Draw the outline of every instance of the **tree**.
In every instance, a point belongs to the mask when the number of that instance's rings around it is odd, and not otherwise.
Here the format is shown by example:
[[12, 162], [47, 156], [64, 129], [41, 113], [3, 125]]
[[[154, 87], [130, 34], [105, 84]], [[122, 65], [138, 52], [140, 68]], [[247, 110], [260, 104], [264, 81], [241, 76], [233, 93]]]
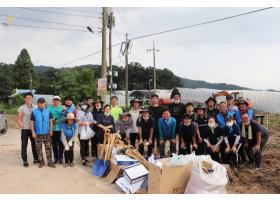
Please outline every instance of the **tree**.
[[23, 49], [18, 56], [14, 66], [13, 74], [15, 87], [18, 88], [25, 89], [29, 89], [30, 87], [30, 78], [33, 77], [34, 73], [33, 68], [33, 64], [29, 55], [28, 51], [25, 49]]

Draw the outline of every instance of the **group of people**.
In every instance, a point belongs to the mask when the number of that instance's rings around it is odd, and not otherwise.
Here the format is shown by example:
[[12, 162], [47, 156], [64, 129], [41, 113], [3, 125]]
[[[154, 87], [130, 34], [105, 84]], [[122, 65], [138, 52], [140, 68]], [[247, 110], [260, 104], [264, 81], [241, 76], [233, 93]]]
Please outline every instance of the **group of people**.
[[[104, 105], [103, 100], [90, 97], [85, 102], [75, 106], [71, 96], [66, 97], [63, 106], [59, 96], [54, 96], [52, 105], [47, 108], [45, 98], [38, 98], [37, 106], [32, 104], [32, 92], [24, 95], [25, 104], [18, 109], [18, 123], [21, 128], [21, 154], [24, 166], [28, 168], [27, 153], [28, 138], [31, 142], [34, 163], [39, 163], [39, 167], [44, 167], [42, 146], [44, 142], [48, 166], [53, 167], [58, 163], [67, 166], [73, 167], [74, 150], [75, 138], [79, 138], [81, 161], [83, 165], [87, 165], [87, 156], [98, 157], [97, 145], [104, 142], [104, 133], [108, 130], [112, 133], [119, 133], [124, 142], [138, 148], [139, 152], [147, 157], [151, 156], [154, 148], [159, 148], [161, 157], [166, 157], [166, 141], [169, 140], [169, 153], [189, 154], [193, 152], [197, 155], [210, 155], [212, 159], [218, 162], [230, 164], [236, 173], [238, 163], [246, 163], [256, 169], [260, 169], [263, 149], [268, 139], [268, 130], [263, 126], [257, 123], [254, 112], [246, 100], [241, 99], [236, 106], [231, 95], [226, 96], [226, 101], [222, 101], [217, 105], [216, 98], [210, 97], [205, 101], [206, 106], [199, 104], [195, 107], [194, 103], [189, 102], [185, 105], [181, 101], [181, 96], [178, 90], [171, 97], [172, 102], [167, 106], [159, 105], [159, 97], [156, 93], [151, 96], [151, 105], [147, 108], [142, 108], [142, 101], [134, 98], [130, 103], [130, 110], [124, 112], [118, 104], [117, 96], [111, 96], [111, 104]], [[148, 146], [145, 154], [145, 146]], [[53, 163], [52, 154], [54, 158]]]

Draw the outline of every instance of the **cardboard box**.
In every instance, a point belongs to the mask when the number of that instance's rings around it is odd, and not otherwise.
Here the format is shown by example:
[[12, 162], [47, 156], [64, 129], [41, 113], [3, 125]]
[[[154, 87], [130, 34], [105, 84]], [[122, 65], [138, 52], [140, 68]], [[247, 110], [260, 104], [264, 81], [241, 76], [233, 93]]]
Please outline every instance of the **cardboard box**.
[[137, 192], [140, 188], [142, 184], [145, 181], [136, 182], [138, 183], [131, 184], [123, 177], [119, 178], [116, 182], [116, 185], [120, 187], [126, 194], [133, 194]]
[[138, 163], [138, 161], [126, 155], [115, 155], [113, 156], [113, 160], [112, 162], [117, 165], [132, 165], [136, 163]]
[[137, 182], [142, 181], [146, 178], [149, 173], [149, 172], [145, 167], [144, 165], [140, 163], [136, 163], [136, 164], [128, 166], [123, 169], [124, 171], [124, 176], [129, 183], [132, 184], [136, 183]]
[[107, 175], [105, 179], [106, 181], [107, 182], [111, 184], [115, 182], [123, 173], [123, 166], [117, 165], [116, 165], [111, 162], [110, 165], [110, 171], [108, 175]]
[[[187, 164], [182, 166], [167, 166], [163, 165], [162, 170], [160, 167], [150, 163], [149, 167], [148, 186], [148, 193], [151, 194], [183, 194], [185, 191], [187, 184], [189, 180], [192, 168], [192, 164], [191, 162]], [[170, 158], [166, 158], [164, 159], [156, 160], [159, 162], [164, 163], [168, 162]]]

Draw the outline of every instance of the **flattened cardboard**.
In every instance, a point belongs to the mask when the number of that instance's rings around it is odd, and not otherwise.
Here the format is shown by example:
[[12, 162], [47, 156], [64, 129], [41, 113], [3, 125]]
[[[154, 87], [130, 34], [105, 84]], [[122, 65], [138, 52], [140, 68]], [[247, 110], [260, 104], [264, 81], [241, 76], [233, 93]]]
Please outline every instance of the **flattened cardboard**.
[[111, 184], [115, 182], [123, 173], [123, 166], [117, 165], [116, 165], [111, 162], [110, 167], [110, 171], [108, 175], [107, 175], [105, 179], [106, 181], [107, 182]]

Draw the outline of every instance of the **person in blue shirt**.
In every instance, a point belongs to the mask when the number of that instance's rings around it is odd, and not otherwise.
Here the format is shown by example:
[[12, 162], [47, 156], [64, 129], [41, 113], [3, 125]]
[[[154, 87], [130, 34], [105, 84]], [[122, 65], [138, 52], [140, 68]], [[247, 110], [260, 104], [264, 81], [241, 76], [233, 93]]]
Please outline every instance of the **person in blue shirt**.
[[225, 128], [226, 124], [226, 117], [230, 116], [233, 117], [234, 117], [234, 112], [229, 112], [228, 110], [227, 103], [223, 101], [219, 103], [219, 112], [216, 117], [217, 122], [218, 124], [221, 128]]
[[249, 103], [245, 99], [241, 99], [238, 103], [238, 111], [236, 111], [236, 123], [239, 124], [242, 122], [242, 114], [246, 113], [248, 114], [250, 119], [256, 120], [255, 113], [253, 109], [251, 108], [249, 108]]
[[74, 160], [74, 147], [75, 139], [77, 135], [78, 130], [77, 117], [76, 119], [73, 113], [68, 113], [66, 117], [61, 125], [61, 140], [63, 144], [65, 149], [64, 153], [65, 163], [63, 166], [65, 167], [70, 166], [70, 167], [74, 167], [73, 158]]
[[232, 116], [228, 116], [226, 119], [226, 125], [224, 135], [224, 139], [226, 146], [225, 152], [226, 154], [226, 162], [224, 163], [229, 164], [233, 167], [233, 170], [236, 174], [238, 171], [237, 167], [238, 159], [238, 150], [241, 144], [241, 135], [239, 126], [235, 123], [234, 124], [234, 120]]
[[52, 132], [53, 126], [52, 115], [50, 111], [46, 108], [46, 100], [42, 97], [37, 100], [38, 108], [34, 109], [32, 112], [30, 119], [30, 126], [32, 133], [33, 138], [35, 138], [35, 140], [38, 156], [39, 164], [39, 168], [42, 168], [44, 165], [43, 155], [42, 148], [42, 144], [44, 143], [48, 165], [50, 167], [55, 168], [55, 164], [52, 161], [52, 149], [51, 138], [53, 134], [53, 130]]
[[165, 144], [168, 139], [170, 142], [170, 149], [171, 153], [176, 153], [176, 119], [172, 117], [169, 109], [164, 109], [163, 112], [162, 116], [159, 120], [158, 123], [160, 142], [160, 158], [165, 157]]

